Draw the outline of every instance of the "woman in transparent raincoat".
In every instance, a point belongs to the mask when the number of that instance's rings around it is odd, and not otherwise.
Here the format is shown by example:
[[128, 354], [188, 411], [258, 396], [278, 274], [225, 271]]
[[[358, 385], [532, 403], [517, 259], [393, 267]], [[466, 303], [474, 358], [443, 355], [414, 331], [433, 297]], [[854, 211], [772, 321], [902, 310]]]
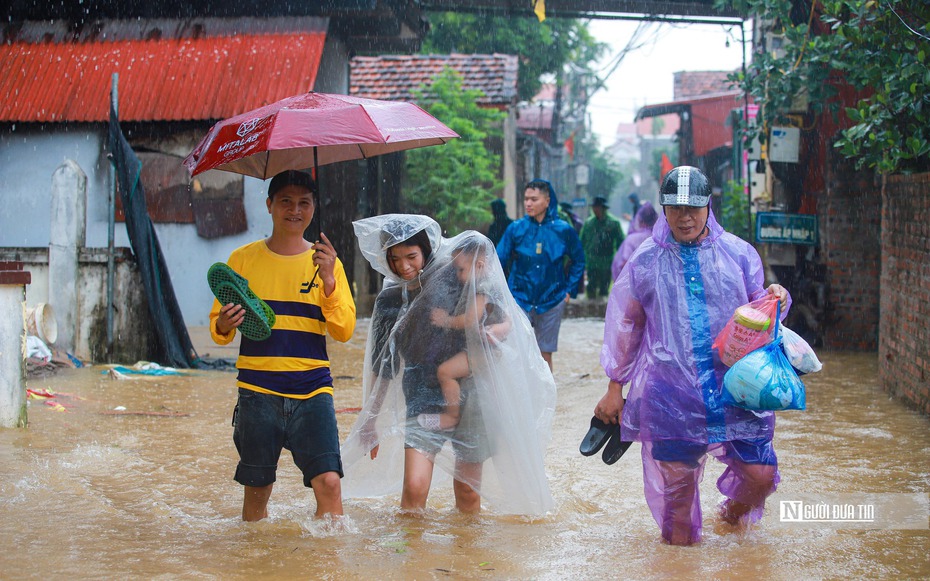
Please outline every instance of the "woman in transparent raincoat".
[[[666, 174], [660, 193], [663, 209], [650, 237], [637, 249], [616, 280], [608, 302], [601, 362], [609, 379], [607, 392], [595, 408], [595, 415], [604, 422], [621, 423], [622, 439], [641, 441], [646, 500], [666, 542], [680, 546], [700, 542], [702, 521], [698, 490], [707, 453], [728, 465], [716, 484], [726, 498], [719, 508], [720, 519], [732, 525], [745, 525], [761, 518], [765, 500], [774, 491], [780, 478], [772, 441], [775, 417], [772, 412], [753, 412], [721, 404], [722, 382], [726, 369], [710, 346], [737, 307], [770, 293], [782, 300], [784, 318], [791, 300], [786, 290], [777, 284], [763, 289], [763, 268], [759, 255], [750, 244], [722, 230], [709, 206], [710, 188], [706, 176], [696, 168], [682, 166]], [[631, 387], [625, 403], [621, 395], [621, 386], [629, 382]]]
[[[402, 510], [424, 510], [436, 465], [452, 478], [457, 509], [466, 512], [479, 511], [482, 498], [500, 513], [538, 515], [553, 508], [542, 457], [550, 436], [555, 403], [555, 380], [535, 345], [535, 336], [525, 315], [510, 295], [495, 249], [486, 237], [471, 230], [445, 240], [437, 223], [427, 216], [390, 214], [356, 221], [354, 226], [361, 250], [374, 269], [385, 276], [385, 283], [375, 302], [365, 356], [363, 408], [342, 450], [345, 472], [343, 490], [345, 498], [379, 496], [400, 492]], [[439, 365], [465, 350], [471, 375], [461, 379], [457, 425], [445, 428], [423, 420], [448, 411], [437, 375]], [[496, 322], [506, 320], [505, 332], [490, 332], [480, 316], [461, 329], [433, 324], [462, 314], [480, 296], [493, 295]], [[485, 260], [480, 277], [462, 275], [462, 260], [453, 260], [463, 246], [482, 249], [470, 255]], [[438, 319], [436, 312], [449, 314]]]

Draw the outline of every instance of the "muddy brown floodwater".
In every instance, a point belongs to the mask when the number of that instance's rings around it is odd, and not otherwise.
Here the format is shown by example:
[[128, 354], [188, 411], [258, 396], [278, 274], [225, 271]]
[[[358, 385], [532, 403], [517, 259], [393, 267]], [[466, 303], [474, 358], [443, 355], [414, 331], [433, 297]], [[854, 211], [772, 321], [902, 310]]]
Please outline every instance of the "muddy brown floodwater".
[[[703, 544], [686, 549], [663, 545], [644, 500], [638, 443], [613, 467], [576, 452], [605, 383], [598, 361], [603, 322], [589, 319], [565, 320], [554, 365], [559, 399], [546, 465], [557, 508], [544, 518], [530, 519], [497, 515], [490, 511], [470, 517], [455, 513], [450, 484], [434, 484], [427, 513], [416, 518], [398, 511], [399, 497], [345, 501], [347, 518], [341, 526], [311, 519], [315, 505], [287, 451], [283, 454], [267, 521], [249, 524], [240, 522], [242, 488], [231, 479], [237, 458], [231, 438], [231, 413], [236, 398], [233, 372], [192, 372], [185, 375], [112, 380], [101, 366], [64, 371], [52, 377], [30, 380], [28, 388], [55, 391], [67, 411], [59, 411], [39, 400], [30, 401], [28, 429], [0, 429], [0, 578], [153, 578], [244, 579], [249, 578], [368, 579], [763, 578], [808, 579], [873, 578], [930, 578], [930, 530], [846, 530], [821, 526], [789, 529], [778, 526], [778, 510], [770, 505], [762, 524], [743, 534], [721, 529], [713, 520], [720, 466], [709, 460], [701, 490], [705, 522]], [[930, 421], [882, 392], [878, 384], [876, 354], [820, 353], [824, 371], [807, 377], [808, 411], [779, 413], [775, 441], [782, 474], [779, 493], [922, 493], [930, 491]], [[349, 434], [361, 396], [360, 374], [368, 321], [360, 321], [357, 334], [347, 345], [330, 342], [341, 440]]]

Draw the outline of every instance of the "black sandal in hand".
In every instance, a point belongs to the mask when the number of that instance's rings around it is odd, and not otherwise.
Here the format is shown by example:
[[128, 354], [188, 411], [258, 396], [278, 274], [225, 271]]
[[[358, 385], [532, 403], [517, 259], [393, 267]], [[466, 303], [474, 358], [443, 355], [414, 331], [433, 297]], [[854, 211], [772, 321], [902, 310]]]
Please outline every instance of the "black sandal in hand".
[[621, 440], [620, 424], [607, 424], [596, 417], [592, 417], [589, 430], [582, 441], [579, 448], [580, 453], [585, 456], [592, 456], [603, 448], [602, 460], [609, 465], [615, 463], [627, 450], [633, 442], [625, 442]]

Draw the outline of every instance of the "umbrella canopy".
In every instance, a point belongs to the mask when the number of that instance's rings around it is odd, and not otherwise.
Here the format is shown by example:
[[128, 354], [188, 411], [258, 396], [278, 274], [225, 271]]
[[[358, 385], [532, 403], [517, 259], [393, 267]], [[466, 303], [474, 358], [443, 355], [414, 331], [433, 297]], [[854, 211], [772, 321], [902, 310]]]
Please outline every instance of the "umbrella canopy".
[[192, 176], [211, 169], [217, 169], [267, 179], [284, 170], [309, 168], [336, 162], [370, 157], [410, 149], [441, 144], [459, 136], [430, 114], [413, 103], [374, 100], [341, 95], [311, 92], [279, 101], [217, 123], [183, 162]]

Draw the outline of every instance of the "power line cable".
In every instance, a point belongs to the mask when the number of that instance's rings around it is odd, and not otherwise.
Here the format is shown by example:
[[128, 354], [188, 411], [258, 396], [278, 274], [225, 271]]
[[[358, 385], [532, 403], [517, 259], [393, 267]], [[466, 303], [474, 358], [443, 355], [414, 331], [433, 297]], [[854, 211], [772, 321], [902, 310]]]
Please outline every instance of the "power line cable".
[[905, 27], [908, 30], [915, 35], [925, 40], [930, 40], [930, 37], [924, 35], [910, 27], [906, 21], [896, 12], [894, 8], [890, 3], [891, 2], [886, 2], [886, 5], [891, 12], [896, 16]]

